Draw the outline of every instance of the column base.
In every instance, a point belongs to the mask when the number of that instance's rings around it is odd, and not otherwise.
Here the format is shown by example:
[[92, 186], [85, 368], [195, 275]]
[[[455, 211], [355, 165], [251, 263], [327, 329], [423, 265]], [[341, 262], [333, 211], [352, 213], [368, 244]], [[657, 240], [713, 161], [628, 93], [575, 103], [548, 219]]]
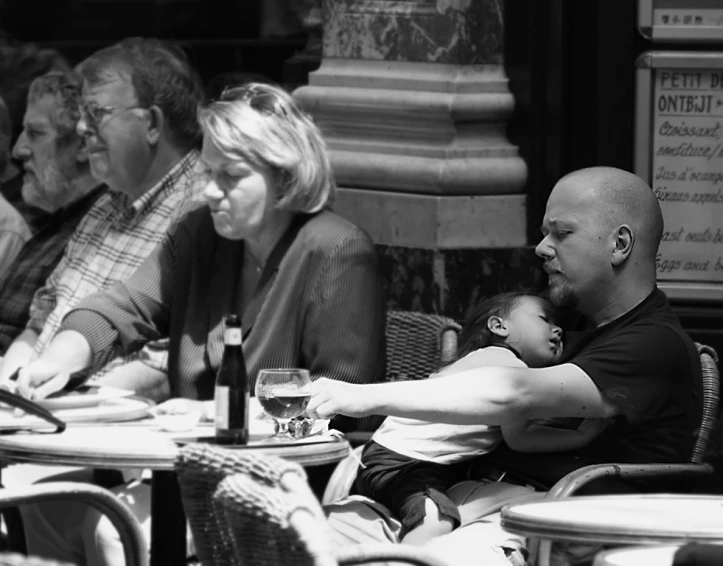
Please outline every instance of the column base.
[[345, 188], [339, 188], [334, 210], [367, 231], [376, 244], [438, 250], [476, 248], [514, 248], [526, 245], [526, 195], [439, 196]]

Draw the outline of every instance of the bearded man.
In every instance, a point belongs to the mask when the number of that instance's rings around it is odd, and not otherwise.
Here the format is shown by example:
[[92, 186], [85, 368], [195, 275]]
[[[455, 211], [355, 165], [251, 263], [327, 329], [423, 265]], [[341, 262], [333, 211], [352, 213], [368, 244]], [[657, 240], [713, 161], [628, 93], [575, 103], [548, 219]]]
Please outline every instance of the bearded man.
[[22, 193], [24, 202], [36, 212], [29, 220], [30, 238], [21, 249], [8, 269], [0, 273], [0, 354], [4, 354], [11, 343], [24, 330], [29, 318], [29, 308], [34, 294], [43, 284], [61, 259], [66, 243], [83, 217], [104, 190], [104, 186], [91, 176], [85, 140], [77, 133], [76, 128], [80, 115], [78, 110], [81, 97], [82, 79], [72, 72], [53, 71], [35, 79], [30, 87], [22, 131], [13, 149], [13, 157], [21, 163], [24, 170]]

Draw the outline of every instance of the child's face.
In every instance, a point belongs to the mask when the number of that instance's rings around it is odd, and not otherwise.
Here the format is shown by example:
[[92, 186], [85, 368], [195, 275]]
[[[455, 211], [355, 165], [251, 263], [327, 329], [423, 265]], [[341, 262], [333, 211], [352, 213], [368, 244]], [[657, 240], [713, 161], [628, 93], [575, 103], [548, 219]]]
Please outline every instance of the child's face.
[[532, 296], [522, 296], [505, 320], [508, 333], [506, 343], [517, 351], [525, 363], [531, 367], [544, 367], [555, 364], [561, 356], [563, 347], [561, 339], [562, 331], [555, 323], [554, 310], [550, 303], [540, 297]]

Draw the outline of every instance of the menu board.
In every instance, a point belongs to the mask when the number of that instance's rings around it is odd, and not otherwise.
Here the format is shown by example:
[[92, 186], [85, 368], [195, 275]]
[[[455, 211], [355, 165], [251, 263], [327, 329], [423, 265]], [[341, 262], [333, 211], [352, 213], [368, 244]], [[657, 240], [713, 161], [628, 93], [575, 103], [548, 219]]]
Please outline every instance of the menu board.
[[687, 52], [646, 52], [636, 62], [635, 172], [652, 186], [663, 211], [665, 228], [657, 260], [658, 281], [682, 282], [687, 284], [675, 286], [679, 298], [708, 298], [723, 299], [723, 53]]
[[723, 0], [638, 0], [638, 27], [643, 36], [653, 41], [660, 42], [723, 42]]

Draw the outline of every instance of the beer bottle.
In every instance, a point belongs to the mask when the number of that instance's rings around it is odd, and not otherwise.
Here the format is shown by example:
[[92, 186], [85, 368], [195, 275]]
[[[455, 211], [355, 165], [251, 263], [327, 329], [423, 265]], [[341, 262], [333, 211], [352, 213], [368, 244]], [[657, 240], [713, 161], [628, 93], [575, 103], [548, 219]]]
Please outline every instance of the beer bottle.
[[241, 321], [239, 316], [234, 314], [227, 314], [224, 320], [224, 350], [221, 363], [217, 373], [215, 385], [215, 423], [216, 439], [218, 443], [227, 444], [244, 444], [248, 443], [249, 427], [249, 385], [242, 347]]

